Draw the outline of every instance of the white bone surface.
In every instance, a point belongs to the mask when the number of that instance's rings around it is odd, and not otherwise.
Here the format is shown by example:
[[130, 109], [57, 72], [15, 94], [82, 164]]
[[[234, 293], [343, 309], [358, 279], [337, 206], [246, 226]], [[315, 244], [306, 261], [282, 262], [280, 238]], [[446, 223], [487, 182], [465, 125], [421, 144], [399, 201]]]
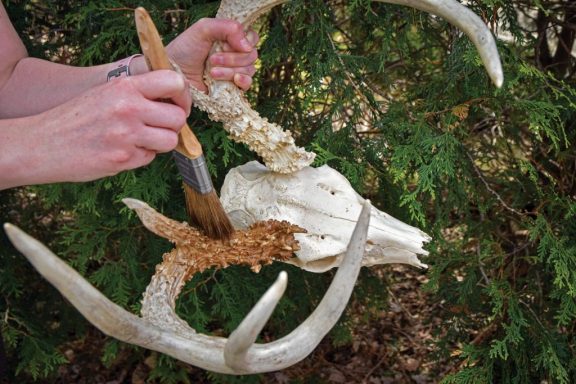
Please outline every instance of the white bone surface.
[[[262, 157], [272, 170], [289, 174], [272, 173], [260, 163], [252, 162], [232, 170], [226, 178], [221, 199], [237, 225], [245, 226], [259, 220], [277, 219], [290, 221], [309, 231], [299, 239], [302, 249], [292, 263], [309, 270], [318, 272], [341, 265], [326, 294], [314, 312], [296, 329], [281, 339], [265, 344], [253, 343], [286, 287], [286, 275], [282, 275], [228, 340], [220, 337], [198, 334], [176, 316], [173, 309], [178, 279], [153, 279], [150, 288], [160, 299], [150, 308], [143, 308], [143, 318], [132, 314], [110, 301], [78, 273], [39, 242], [11, 224], [5, 224], [6, 233], [13, 243], [49, 282], [53, 285], [93, 324], [105, 333], [120, 340], [164, 353], [190, 364], [209, 370], [229, 374], [241, 374], [276, 371], [291, 366], [308, 355], [336, 323], [349, 299], [357, 279], [360, 266], [397, 262], [423, 267], [417, 256], [428, 254], [421, 246], [431, 238], [421, 231], [373, 208], [356, 193], [344, 177], [330, 167], [310, 168], [314, 154], [297, 147], [290, 133], [260, 117], [250, 106], [240, 91], [232, 83], [214, 81], [208, 78], [209, 96], [192, 89], [195, 105], [209, 113], [212, 119], [224, 122], [224, 127], [234, 139], [245, 143]], [[493, 38], [481, 19], [456, 1], [450, 0], [385, 0], [384, 2], [407, 5], [443, 17], [466, 32], [476, 45], [491, 77], [498, 87], [502, 84], [502, 71]], [[286, 0], [223, 0], [217, 17], [231, 17], [249, 25], [259, 14]], [[126, 198], [126, 203], [139, 212], [149, 207], [145, 203]]]
[[[233, 169], [227, 174], [221, 192], [221, 201], [233, 224], [239, 228], [244, 228], [257, 221], [273, 219], [288, 221], [307, 230], [307, 234], [294, 234], [302, 249], [288, 262], [309, 271], [322, 272], [339, 265], [345, 252], [364, 201], [362, 197], [356, 193], [345, 177], [327, 165], [317, 168], [307, 167], [291, 174], [281, 174], [272, 172], [259, 162], [253, 161]], [[422, 268], [427, 267], [416, 256], [429, 254], [423, 247], [424, 243], [430, 240], [430, 236], [418, 229], [402, 222], [372, 206], [369, 231], [362, 265], [367, 266], [390, 263], [403, 263]]]

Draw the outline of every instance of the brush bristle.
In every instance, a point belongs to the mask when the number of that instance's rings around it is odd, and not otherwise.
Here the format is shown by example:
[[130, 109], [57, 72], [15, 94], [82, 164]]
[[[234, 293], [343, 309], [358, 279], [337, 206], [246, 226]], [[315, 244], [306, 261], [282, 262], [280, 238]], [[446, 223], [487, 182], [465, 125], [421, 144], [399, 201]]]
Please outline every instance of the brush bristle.
[[232, 236], [234, 229], [215, 191], [214, 190], [205, 194], [201, 194], [192, 187], [184, 183], [184, 187], [186, 199], [186, 204], [191, 223], [196, 225], [208, 236], [215, 239], [228, 240]]

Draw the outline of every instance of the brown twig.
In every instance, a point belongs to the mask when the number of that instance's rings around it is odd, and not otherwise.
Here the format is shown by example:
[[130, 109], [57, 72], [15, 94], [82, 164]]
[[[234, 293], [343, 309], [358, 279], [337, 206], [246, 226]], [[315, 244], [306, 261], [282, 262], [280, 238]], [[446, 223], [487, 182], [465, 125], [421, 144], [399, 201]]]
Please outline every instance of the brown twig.
[[503, 199], [490, 185], [486, 180], [479, 169], [474, 163], [474, 159], [468, 151], [464, 151], [470, 160], [473, 168], [475, 172], [487, 189], [487, 190], [493, 194], [502, 205], [506, 209], [518, 215], [522, 216], [526, 216], [525, 214], [513, 208], [506, 203]]

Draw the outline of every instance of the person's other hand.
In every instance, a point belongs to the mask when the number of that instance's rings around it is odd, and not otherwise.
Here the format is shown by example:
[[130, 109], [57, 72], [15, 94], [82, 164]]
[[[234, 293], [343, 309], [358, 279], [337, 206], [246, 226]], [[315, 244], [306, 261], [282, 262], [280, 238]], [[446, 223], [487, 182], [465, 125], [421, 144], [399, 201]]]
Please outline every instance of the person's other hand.
[[[62, 105], [35, 116], [37, 128], [28, 139], [29, 150], [37, 153], [30, 159], [36, 159], [36, 164], [31, 164], [27, 167], [30, 172], [38, 172], [37, 179], [41, 182], [78, 181], [87, 181], [116, 174], [122, 171], [146, 165], [152, 161], [157, 153], [170, 151], [176, 147], [178, 140], [178, 133], [185, 123], [191, 107], [191, 99], [183, 76], [173, 71], [163, 70], [120, 79], [92, 89]], [[158, 101], [160, 99], [171, 99], [173, 103]]]
[[[254, 64], [258, 56], [257, 51], [255, 47], [258, 41], [258, 35], [253, 31], [244, 32], [243, 26], [239, 23], [232, 20], [203, 18], [191, 26], [167, 46], [168, 54], [176, 63], [193, 86], [202, 91], [207, 91], [203, 79], [205, 64], [210, 68], [210, 75], [213, 79], [232, 81], [240, 88], [244, 90], [250, 88], [255, 70]], [[222, 41], [223, 52], [211, 52], [214, 41]]]

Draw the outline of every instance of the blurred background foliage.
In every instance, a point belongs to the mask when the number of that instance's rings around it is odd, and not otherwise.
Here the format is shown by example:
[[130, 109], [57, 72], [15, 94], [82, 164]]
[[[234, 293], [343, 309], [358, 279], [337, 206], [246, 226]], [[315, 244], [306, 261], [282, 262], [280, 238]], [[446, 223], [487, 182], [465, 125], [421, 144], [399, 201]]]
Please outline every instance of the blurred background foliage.
[[[295, 0], [266, 14], [254, 26], [261, 36], [259, 70], [247, 96], [258, 112], [293, 132], [299, 144], [318, 153], [315, 165], [328, 164], [343, 173], [356, 189], [379, 208], [433, 235], [427, 272], [409, 271], [425, 283], [414, 285], [426, 295], [417, 312], [434, 306], [435, 333], [428, 343], [430, 352], [418, 371], [431, 383], [576, 383], [576, 146], [576, 101], [574, 41], [576, 34], [576, 5], [573, 1], [471, 0], [466, 2], [496, 34], [506, 77], [501, 90], [491, 84], [469, 39], [445, 21], [409, 8], [361, 0], [349, 1]], [[121, 203], [123, 196], [142, 199], [169, 217], [185, 220], [184, 196], [171, 156], [162, 155], [146, 168], [90, 183], [21, 188], [0, 192], [0, 216], [40, 238], [116, 303], [137, 313], [141, 295], [163, 253], [171, 246], [147, 231]], [[122, 378], [112, 382], [137, 382], [136, 377], [151, 383], [220, 382], [262, 382], [278, 380], [266, 375], [235, 378], [208, 373], [157, 354], [108, 339], [92, 328], [51, 286], [47, 285], [2, 234], [0, 253], [0, 323], [13, 382], [72, 382], [68, 367], [89, 357]], [[116, 60], [139, 52], [132, 11], [137, 5], [147, 7], [167, 42], [199, 18], [214, 16], [218, 2], [157, 0], [131, 1], [37, 0], [3, 2], [31, 55], [58, 62], [84, 66]], [[333, 274], [314, 275], [283, 265], [272, 265], [256, 275], [244, 268], [236, 267], [199, 274], [187, 286], [178, 304], [179, 313], [201, 332], [225, 335], [231, 332], [282, 268], [289, 271], [290, 287], [262, 337], [269, 340], [284, 335], [306, 318], [323, 294]], [[391, 265], [363, 270], [349, 310], [326, 341], [329, 349], [351, 351], [362, 326], [375, 325], [389, 306], [389, 286], [401, 282], [403, 276], [391, 278]], [[194, 111], [189, 122], [202, 141], [216, 184], [220, 185], [229, 169], [257, 157], [243, 146], [229, 140], [219, 124], [212, 123], [202, 112]], [[391, 361], [377, 365], [365, 377], [377, 383], [396, 377]], [[328, 382], [332, 380], [310, 376], [285, 382]], [[76, 382], [98, 382], [95, 377], [82, 378]], [[144, 361], [146, 373], [134, 375]], [[426, 342], [413, 334], [414, 343]]]

